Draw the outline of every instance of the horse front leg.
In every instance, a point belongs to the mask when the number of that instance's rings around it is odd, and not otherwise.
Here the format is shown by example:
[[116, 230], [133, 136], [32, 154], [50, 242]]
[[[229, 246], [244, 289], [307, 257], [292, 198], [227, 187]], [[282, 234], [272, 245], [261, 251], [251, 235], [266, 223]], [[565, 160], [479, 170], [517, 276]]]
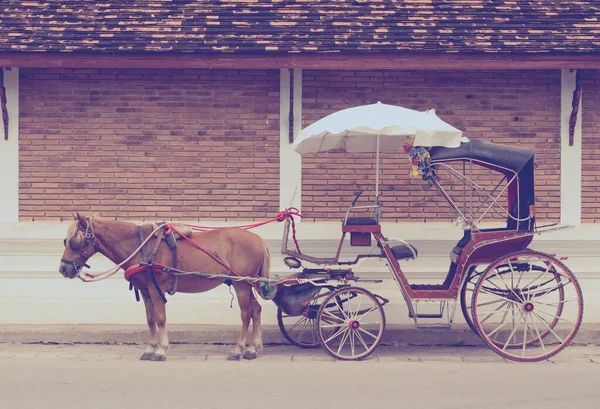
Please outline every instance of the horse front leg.
[[146, 310], [147, 322], [149, 330], [148, 346], [140, 358], [142, 360], [151, 360], [154, 356], [158, 346], [158, 342], [156, 321], [154, 317], [154, 307], [151, 298], [147, 292], [142, 292], [142, 296]]
[[166, 351], [169, 347], [169, 343], [166, 324], [166, 306], [156, 288], [150, 288], [150, 295], [153, 308], [153, 315], [156, 326], [158, 328], [156, 349], [154, 350], [154, 354], [151, 358], [152, 361], [162, 361], [166, 360]]
[[251, 318], [252, 318], [251, 289], [246, 282], [233, 283], [238, 299], [238, 303], [241, 310], [241, 314], [242, 326], [239, 337], [237, 341], [236, 346], [230, 353], [228, 360], [240, 360], [243, 353], [244, 359], [252, 359], [256, 358], [256, 352], [253, 346], [246, 352], [246, 339]]

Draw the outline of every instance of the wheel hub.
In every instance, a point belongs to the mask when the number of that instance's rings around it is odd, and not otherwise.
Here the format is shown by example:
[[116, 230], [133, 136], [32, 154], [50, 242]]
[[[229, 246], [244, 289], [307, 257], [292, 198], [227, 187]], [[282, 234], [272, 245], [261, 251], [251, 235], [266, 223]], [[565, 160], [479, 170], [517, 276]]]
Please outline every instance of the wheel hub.
[[524, 309], [526, 312], [530, 312], [534, 310], [534, 304], [530, 302], [526, 302], [524, 305]]
[[358, 321], [352, 320], [348, 323], [349, 328], [356, 330], [360, 327], [360, 323]]

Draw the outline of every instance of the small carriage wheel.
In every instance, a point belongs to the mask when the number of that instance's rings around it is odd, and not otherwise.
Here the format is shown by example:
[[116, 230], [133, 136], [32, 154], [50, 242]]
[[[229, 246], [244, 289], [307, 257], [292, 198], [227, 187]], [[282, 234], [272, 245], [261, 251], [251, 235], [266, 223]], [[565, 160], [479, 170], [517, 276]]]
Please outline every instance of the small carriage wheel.
[[334, 288], [322, 287], [317, 295], [308, 302], [300, 315], [288, 315], [279, 307], [277, 313], [277, 319], [280, 330], [285, 339], [295, 346], [308, 349], [312, 348], [316, 348], [320, 346], [320, 341], [318, 336], [317, 323], [317, 314], [324, 298], [332, 292]]
[[483, 272], [476, 270], [477, 266], [476, 265], [469, 268], [469, 271], [467, 277], [464, 282], [460, 292], [460, 300], [461, 310], [463, 314], [465, 320], [471, 330], [478, 336], [479, 336], [478, 330], [474, 324], [472, 318], [471, 308], [473, 292], [476, 284], [480, 277]]
[[371, 292], [359, 287], [345, 287], [330, 294], [320, 307], [317, 317], [318, 332], [321, 345], [330, 356], [342, 360], [357, 360], [366, 358], [373, 352], [382, 339], [386, 323], [384, 310], [377, 298]]
[[581, 287], [572, 272], [561, 262], [554, 257], [537, 251], [525, 250], [507, 255], [492, 263], [481, 276], [475, 287], [472, 302], [473, 321], [482, 339], [493, 351], [510, 360], [535, 362], [550, 358], [566, 347], [576, 334], [581, 324], [583, 313], [583, 301]]

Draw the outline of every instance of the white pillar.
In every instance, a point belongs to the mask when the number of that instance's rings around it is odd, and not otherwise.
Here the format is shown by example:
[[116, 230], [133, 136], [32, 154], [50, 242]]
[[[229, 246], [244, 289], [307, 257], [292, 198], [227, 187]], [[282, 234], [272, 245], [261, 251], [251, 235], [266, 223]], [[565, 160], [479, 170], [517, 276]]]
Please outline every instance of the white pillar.
[[[290, 109], [293, 105], [293, 134], [294, 138], [302, 128], [301, 120], [302, 116], [301, 108], [302, 104], [302, 75], [301, 70], [294, 70], [293, 81], [293, 100], [290, 105], [291, 90], [290, 85], [291, 79], [290, 70], [281, 68], [280, 73], [280, 210], [291, 207], [295, 207], [301, 211], [301, 156], [294, 151], [293, 145], [290, 141], [290, 126], [289, 122], [290, 116]], [[295, 219], [299, 222], [300, 218]]]
[[582, 103], [580, 98], [576, 125], [574, 129], [573, 146], [569, 146], [569, 122], [572, 111], [573, 93], [576, 87], [576, 70], [561, 69], [561, 169], [561, 223], [573, 225], [581, 223], [582, 193], [582, 150], [581, 146], [582, 134]]
[[19, 213], [18, 211], [19, 207], [18, 201], [19, 197], [19, 147], [18, 143], [19, 129], [19, 68], [3, 68], [4, 78], [4, 86], [6, 91], [8, 118], [9, 125], [8, 130], [8, 140], [5, 140], [4, 131], [4, 126], [1, 113], [0, 114], [0, 189], [2, 196], [0, 203], [0, 222], [13, 222], [18, 221]]

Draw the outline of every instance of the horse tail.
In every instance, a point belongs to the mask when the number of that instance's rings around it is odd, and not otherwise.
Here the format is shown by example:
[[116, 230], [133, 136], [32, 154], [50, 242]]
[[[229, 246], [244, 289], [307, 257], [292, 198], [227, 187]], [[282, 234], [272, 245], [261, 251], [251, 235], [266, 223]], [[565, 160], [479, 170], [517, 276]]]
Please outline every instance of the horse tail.
[[263, 248], [263, 259], [260, 270], [258, 274], [261, 277], [265, 278], [269, 278], [270, 260], [270, 252], [266, 242], [264, 239], [260, 239], [262, 240]]

